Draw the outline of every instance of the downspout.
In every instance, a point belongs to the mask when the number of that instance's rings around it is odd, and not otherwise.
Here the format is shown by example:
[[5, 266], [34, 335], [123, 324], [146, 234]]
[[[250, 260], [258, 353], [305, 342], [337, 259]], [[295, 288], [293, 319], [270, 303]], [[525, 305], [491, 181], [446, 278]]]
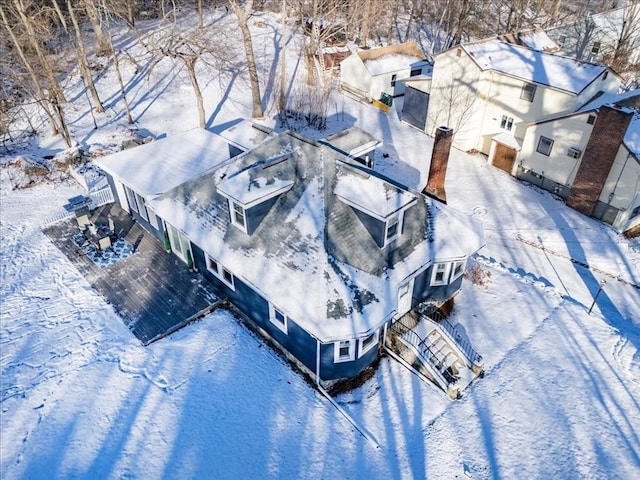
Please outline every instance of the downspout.
[[320, 386], [320, 367], [321, 349], [319, 339], [316, 339], [317, 346], [316, 357], [316, 384], [319, 388]]

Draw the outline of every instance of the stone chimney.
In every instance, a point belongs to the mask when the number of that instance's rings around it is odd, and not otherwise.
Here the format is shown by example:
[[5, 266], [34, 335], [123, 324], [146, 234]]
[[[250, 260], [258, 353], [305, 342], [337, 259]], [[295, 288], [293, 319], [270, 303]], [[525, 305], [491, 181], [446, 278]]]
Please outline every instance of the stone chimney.
[[592, 216], [616, 156], [633, 115], [629, 112], [606, 106], [602, 106], [599, 110], [592, 132], [584, 151], [582, 160], [567, 199], [567, 205], [588, 216]]
[[453, 136], [453, 129], [445, 126], [439, 126], [436, 131], [429, 172], [428, 182], [422, 193], [442, 202], [446, 204], [445, 180], [448, 162]]

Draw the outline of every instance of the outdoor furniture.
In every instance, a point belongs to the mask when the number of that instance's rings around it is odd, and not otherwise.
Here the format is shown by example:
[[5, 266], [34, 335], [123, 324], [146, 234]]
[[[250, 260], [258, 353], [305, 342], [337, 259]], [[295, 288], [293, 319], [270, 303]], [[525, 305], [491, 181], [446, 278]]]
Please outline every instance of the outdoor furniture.
[[86, 213], [75, 218], [81, 231], [85, 230], [89, 225], [93, 225], [93, 224]]
[[115, 224], [113, 219], [110, 215], [108, 218], [108, 226], [109, 236], [115, 236]]
[[107, 237], [100, 238], [98, 242], [98, 248], [100, 251], [104, 251], [104, 250], [112, 247], [112, 245], [111, 240], [109, 236], [105, 236]]
[[88, 210], [89, 205], [91, 202], [91, 197], [86, 197], [82, 195], [79, 195], [68, 199], [68, 203], [64, 205], [65, 210], [72, 212], [76, 212], [85, 208]]

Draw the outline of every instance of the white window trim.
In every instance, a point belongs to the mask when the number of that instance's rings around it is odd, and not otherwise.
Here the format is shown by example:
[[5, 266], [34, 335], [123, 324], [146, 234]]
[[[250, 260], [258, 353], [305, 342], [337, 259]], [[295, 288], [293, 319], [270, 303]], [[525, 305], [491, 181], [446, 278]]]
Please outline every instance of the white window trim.
[[[235, 277], [231, 271], [223, 266], [220, 261], [219, 261], [212, 256], [208, 254], [205, 255], [206, 261], [207, 270], [215, 276], [231, 289], [235, 292]], [[227, 280], [224, 275], [225, 271], [231, 276], [231, 281]], [[214, 262], [218, 265], [218, 270], [213, 269], [211, 263]]]
[[[272, 324], [273, 324], [281, 331], [286, 334], [288, 333], [288, 316], [284, 314], [281, 310], [275, 308], [273, 304], [269, 303], [269, 318]], [[284, 324], [276, 319], [276, 311], [282, 315], [284, 319]]]
[[[230, 219], [232, 224], [237, 228], [246, 233], [247, 233], [247, 214], [246, 216], [247, 209], [240, 203], [230, 199], [228, 199]], [[243, 224], [239, 223], [236, 218], [235, 205], [236, 205], [242, 209], [242, 211], [244, 222]]]
[[[334, 363], [341, 363], [355, 360], [355, 350], [356, 352], [355, 343], [356, 343], [355, 339], [347, 339], [349, 340], [338, 341], [334, 342]], [[340, 357], [340, 344], [343, 342], [349, 342], [349, 357]]]
[[[400, 237], [403, 228], [404, 214], [404, 210], [403, 210], [385, 220], [384, 237], [383, 248], [389, 245], [393, 241]], [[395, 234], [391, 237], [387, 237], [388, 227], [393, 224], [397, 219], [397, 229]]]
[[[458, 261], [454, 262], [452, 267], [451, 270], [451, 276], [449, 284], [450, 283], [451, 283], [464, 274], [466, 265], [466, 260], [461, 260], [463, 261]], [[459, 264], [461, 267], [459, 273], [456, 274], [456, 269]]]
[[[536, 152], [542, 154], [540, 155], [550, 156], [554, 144], [554, 140], [547, 137], [541, 135], [538, 140], [538, 142], [536, 148]], [[540, 150], [541, 145], [543, 141], [543, 139], [549, 142], [550, 142], [548, 150], [546, 153]]]
[[[378, 345], [379, 339], [379, 333], [377, 330], [373, 333], [358, 340], [358, 357], [360, 358], [365, 354]], [[369, 339], [370, 337], [372, 342], [365, 346], [365, 340]]]
[[515, 122], [514, 118], [507, 115], [502, 115], [502, 117], [500, 127], [501, 128], [506, 131], [512, 131], [514, 122]]
[[[447, 285], [450, 275], [451, 263], [443, 262], [433, 264], [431, 279], [430, 284], [432, 286], [436, 286]], [[443, 279], [442, 281], [436, 281], [436, 276], [439, 271], [439, 266], [444, 266]]]

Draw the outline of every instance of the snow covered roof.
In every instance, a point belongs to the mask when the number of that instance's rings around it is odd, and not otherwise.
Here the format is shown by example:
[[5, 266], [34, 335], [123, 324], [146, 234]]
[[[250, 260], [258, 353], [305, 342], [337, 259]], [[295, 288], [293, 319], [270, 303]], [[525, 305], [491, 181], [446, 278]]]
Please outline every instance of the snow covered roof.
[[353, 158], [359, 157], [368, 153], [377, 148], [381, 147], [383, 142], [372, 135], [356, 126], [353, 126], [324, 138], [324, 142], [328, 143]]
[[428, 64], [427, 57], [415, 41], [403, 43], [365, 50], [362, 50], [356, 53], [361, 59], [367, 69], [372, 76], [398, 71], [409, 68], [417, 63], [424, 65]]
[[548, 86], [573, 93], [577, 95], [609, 67], [579, 61], [565, 57], [516, 45], [496, 39], [492, 39], [463, 45], [463, 49], [470, 55], [482, 70], [492, 70], [519, 78], [526, 81]]
[[530, 49], [551, 52], [555, 52], [560, 51], [560, 47], [553, 41], [543, 29], [536, 28], [538, 29], [526, 30], [511, 34], [506, 34], [500, 35], [500, 39], [514, 44], [521, 45]]
[[[407, 277], [434, 261], [461, 259], [477, 251], [484, 243], [481, 225], [474, 219], [426, 197], [393, 184], [377, 174], [362, 168], [328, 146], [307, 140], [293, 133], [285, 132], [227, 163], [175, 188], [150, 202], [149, 206], [168, 222], [185, 233], [188, 238], [274, 304], [285, 314], [321, 341], [331, 341], [365, 334], [379, 327], [396, 313], [398, 287]], [[404, 213], [403, 234], [389, 246], [381, 249], [369, 233], [353, 208], [340, 200], [335, 193], [344, 178], [359, 176], [381, 187], [406, 207], [405, 198], [414, 200]], [[252, 171], [261, 172], [266, 160], [286, 155], [286, 161], [272, 162], [269, 174], [283, 182], [292, 181], [291, 188], [274, 202], [251, 236], [230, 224], [228, 203], [220, 190], [228, 188], [228, 179], [241, 177]]]
[[230, 127], [229, 127], [218, 133], [223, 138], [229, 143], [244, 151], [250, 150], [261, 143], [274, 133], [267, 127], [260, 125], [249, 120], [243, 119], [243, 120]]
[[94, 160], [93, 163], [103, 170], [124, 183], [138, 193], [148, 198], [161, 194], [203, 173], [209, 169], [224, 162], [230, 158], [228, 144], [220, 136], [200, 128], [164, 138], [136, 147]]

